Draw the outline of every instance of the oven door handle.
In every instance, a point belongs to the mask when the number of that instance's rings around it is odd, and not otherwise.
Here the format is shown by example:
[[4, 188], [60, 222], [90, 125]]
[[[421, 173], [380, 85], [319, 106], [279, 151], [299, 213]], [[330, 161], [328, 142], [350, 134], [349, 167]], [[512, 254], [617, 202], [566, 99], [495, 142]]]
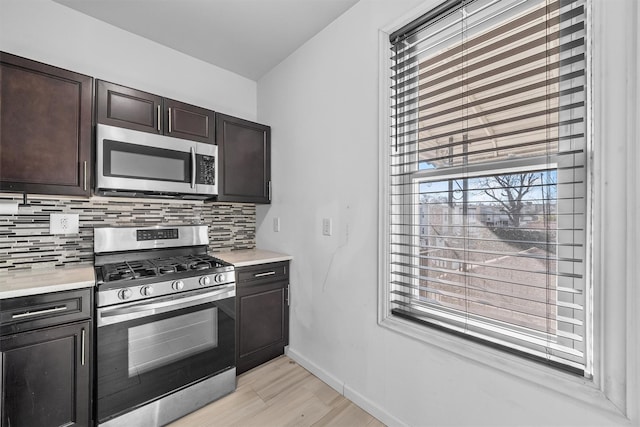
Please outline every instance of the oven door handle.
[[148, 303], [135, 303], [124, 306], [106, 307], [97, 309], [97, 326], [99, 327], [141, 318], [177, 310], [206, 303], [213, 302], [235, 296], [235, 284], [230, 284], [218, 288], [214, 291], [199, 294], [181, 298], [172, 297], [158, 302]]

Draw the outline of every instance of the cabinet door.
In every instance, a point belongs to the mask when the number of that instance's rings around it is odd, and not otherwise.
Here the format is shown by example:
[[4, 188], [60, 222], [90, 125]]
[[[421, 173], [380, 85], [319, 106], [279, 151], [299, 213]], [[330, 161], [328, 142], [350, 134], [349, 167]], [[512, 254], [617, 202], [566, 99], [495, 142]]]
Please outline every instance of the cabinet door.
[[219, 147], [219, 201], [259, 203], [270, 203], [270, 127], [241, 119], [216, 113], [216, 142]]
[[126, 87], [103, 81], [97, 80], [97, 119], [99, 123], [152, 133], [163, 133], [162, 114], [162, 98], [152, 94]]
[[289, 284], [288, 261], [269, 263], [236, 269], [236, 303], [237, 323], [236, 369], [238, 374], [246, 371], [284, 353], [284, 347], [288, 345], [289, 329]]
[[165, 125], [165, 134], [170, 136], [192, 140], [206, 143], [215, 144], [215, 134], [213, 129], [215, 124], [214, 119], [214, 112], [210, 110], [166, 98], [164, 100], [164, 108], [166, 120]]
[[260, 286], [257, 290], [249, 294], [238, 293], [237, 298], [239, 314], [238, 318], [237, 367], [237, 375], [284, 353], [284, 347], [288, 339], [288, 307], [286, 299], [287, 287], [287, 282], [279, 282]]
[[1, 373], [2, 407], [0, 422], [2, 427], [38, 426], [42, 427], [65, 426], [90, 426], [90, 400], [91, 390], [90, 381], [89, 358], [91, 323], [88, 321], [83, 323], [61, 326], [13, 335], [0, 338], [0, 354], [2, 361]]
[[74, 195], [89, 196], [91, 188], [92, 104], [92, 87], [93, 81], [91, 77], [5, 53], [0, 51], [0, 146], [2, 151], [0, 158], [0, 190], [47, 194]]

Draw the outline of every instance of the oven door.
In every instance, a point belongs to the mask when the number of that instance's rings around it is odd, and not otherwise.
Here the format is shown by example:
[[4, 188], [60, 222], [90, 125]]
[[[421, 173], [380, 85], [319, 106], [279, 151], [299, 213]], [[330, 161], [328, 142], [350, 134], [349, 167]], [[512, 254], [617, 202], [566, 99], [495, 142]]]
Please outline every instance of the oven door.
[[100, 423], [192, 384], [232, 368], [235, 364], [235, 284], [200, 290], [133, 303], [97, 308], [97, 418]]

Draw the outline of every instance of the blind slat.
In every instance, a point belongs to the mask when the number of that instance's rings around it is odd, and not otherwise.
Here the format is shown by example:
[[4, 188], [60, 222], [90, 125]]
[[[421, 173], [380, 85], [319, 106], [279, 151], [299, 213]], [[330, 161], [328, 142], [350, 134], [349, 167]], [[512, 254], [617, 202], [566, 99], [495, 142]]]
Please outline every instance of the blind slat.
[[[435, 107], [467, 97], [498, 88], [502, 86], [517, 84], [530, 78], [547, 74], [559, 69], [583, 62], [585, 57], [583, 52], [564, 59], [547, 64], [516, 74], [512, 73], [514, 68], [521, 67], [557, 54], [561, 52], [560, 48], [555, 48], [548, 54], [538, 54], [486, 72], [469, 77], [455, 84], [441, 87], [429, 92], [423, 92], [429, 86], [408, 89], [397, 93], [392, 96], [392, 100], [399, 100], [393, 107], [400, 109], [419, 101], [434, 98], [438, 96], [484, 80], [489, 81], [487, 84], [469, 89], [445, 98], [439, 99], [429, 107]], [[537, 87], [547, 87], [558, 79], [554, 75], [550, 82], [538, 83]], [[490, 80], [499, 74], [507, 74], [504, 78], [497, 80]], [[576, 42], [561, 46], [569, 50], [573, 47]], [[458, 73], [453, 77], [460, 77], [463, 73]], [[413, 95], [413, 98], [403, 99]]]
[[[466, 290], [485, 293], [509, 298], [514, 300], [531, 301], [545, 303], [547, 300], [541, 300], [525, 296], [520, 297], [512, 295], [505, 295], [500, 292], [494, 291], [487, 289], [483, 290], [475, 286], [474, 282], [458, 281], [452, 280], [452, 276], [459, 275], [474, 279], [491, 280], [492, 284], [507, 284], [527, 290], [540, 290], [552, 292], [557, 292], [556, 288], [551, 289], [546, 286], [537, 286], [533, 284], [496, 278], [492, 276], [465, 272], [457, 272], [443, 268], [429, 267], [422, 266], [418, 269], [422, 272], [418, 275], [409, 275], [410, 278], [418, 278], [428, 284], [434, 282], [445, 283]], [[428, 275], [428, 273], [444, 273], [434, 277]], [[530, 271], [520, 270], [523, 273], [535, 273]], [[443, 281], [442, 277], [448, 277], [449, 279]], [[391, 274], [402, 274], [396, 271]], [[463, 263], [461, 260], [457, 263]], [[571, 293], [575, 295], [580, 293]], [[546, 275], [548, 273], [542, 272]]]
[[[506, 331], [502, 334], [492, 334], [490, 328], [479, 329], [475, 324], [472, 328], [469, 321], [465, 323], [457, 323], [449, 317], [444, 317], [444, 322], [432, 312], [428, 315], [418, 309], [429, 309], [430, 307], [419, 304], [408, 304], [402, 301], [392, 300], [392, 304], [399, 306], [391, 308], [394, 314], [402, 314], [409, 318], [420, 320], [427, 323], [436, 325], [459, 332], [463, 335], [470, 335], [499, 345], [507, 350], [511, 349], [540, 357], [549, 362], [557, 362], [560, 367], [571, 367], [575, 373], [582, 375], [584, 368], [581, 361], [584, 355], [580, 350], [550, 342], [546, 342], [542, 339], [530, 339], [531, 343], [527, 342], [526, 337], [518, 341], [508, 341], [509, 337], [518, 336], [517, 332]], [[523, 343], [518, 346], [517, 342]], [[402, 306], [402, 310], [397, 308]]]
[[[419, 62], [426, 67], [439, 63], [449, 56], [462, 53], [462, 45], [455, 46], [451, 49], [442, 53], [421, 60], [415, 57], [429, 48], [431, 37], [415, 40], [408, 44], [396, 44], [393, 46], [405, 46], [394, 51], [391, 59], [395, 65], [391, 68], [399, 74], [403, 74], [399, 70], [408, 65]], [[522, 16], [511, 20], [496, 30], [487, 32], [479, 35], [471, 40], [467, 40], [464, 46], [468, 50], [472, 49], [478, 45], [524, 26], [529, 25], [533, 22], [545, 17], [547, 13], [557, 11], [561, 2], [557, 1], [547, 5], [546, 9], [540, 8]], [[541, 23], [546, 27], [551, 27], [563, 22], [584, 14], [584, 6], [578, 6], [563, 13], [558, 16], [552, 16]], [[521, 38], [527, 35], [521, 34]]]
[[[413, 115], [426, 110], [435, 108], [451, 102], [458, 102], [458, 105], [447, 109], [441, 109], [431, 115], [424, 115], [420, 117], [427, 120], [442, 115], [454, 113], [462, 108], [469, 108], [478, 106], [484, 103], [489, 103], [511, 97], [521, 96], [528, 92], [535, 91], [541, 92], [540, 96], [547, 96], [546, 88], [550, 85], [556, 82], [561, 83], [584, 77], [584, 70], [576, 70], [542, 81], [522, 86], [503, 92], [490, 94], [477, 100], [468, 100], [462, 104], [463, 94], [457, 94], [448, 98], [406, 110], [406, 106], [419, 104], [417, 102], [427, 100], [426, 95], [420, 95], [418, 91], [413, 92], [414, 97], [407, 97], [410, 99], [394, 104], [396, 111], [393, 117], [401, 118], [409, 115]], [[529, 71], [504, 80], [505, 85], [524, 80], [532, 76], [539, 75], [537, 71]], [[474, 95], [481, 92], [488, 92], [501, 86], [495, 82], [488, 85], [475, 89], [472, 93], [467, 92], [467, 95]], [[580, 62], [583, 57], [577, 57], [575, 62]], [[559, 93], [562, 95], [567, 95], [571, 93]], [[578, 87], [582, 90], [582, 83]]]
[[[483, 68], [494, 63], [546, 45], [549, 39], [558, 38], [582, 31], [584, 31], [584, 23], [580, 22], [569, 27], [560, 29], [552, 34], [543, 34], [539, 37], [526, 43], [513, 43], [514, 47], [485, 59], [475, 62], [473, 60], [495, 50], [510, 45], [512, 41], [518, 42], [528, 35], [531, 29], [527, 29], [522, 32], [500, 40], [492, 45], [487, 46], [463, 56], [459, 55], [450, 57], [448, 61], [441, 60], [436, 67], [429, 68], [425, 63], [421, 63], [419, 68], [413, 72], [420, 72], [416, 76], [402, 80], [398, 79], [399, 75], [393, 75], [398, 82], [391, 86], [395, 90], [420, 82], [419, 88], [423, 90], [428, 86], [433, 86], [449, 80], [449, 75], [441, 76], [434, 79], [427, 78], [427, 76], [434, 76], [453, 67], [459, 68], [466, 73], [470, 73], [477, 69]], [[560, 47], [540, 52], [528, 57], [528, 64], [564, 51], [574, 49], [582, 45], [582, 40], [574, 40], [561, 45]], [[516, 68], [521, 65], [518, 61], [505, 66], [509, 68]], [[539, 25], [543, 29], [547, 26], [543, 23]], [[464, 64], [464, 68], [459, 67]]]
[[[526, 316], [528, 325], [524, 322], [518, 326], [528, 326], [532, 329], [538, 331], [558, 333], [558, 329], [556, 329], [557, 318], [554, 314], [546, 313], [544, 307], [552, 305], [539, 302], [542, 308], [538, 313], [530, 311], [516, 304], [508, 304], [503, 302], [499, 305], [490, 302], [491, 298], [489, 297], [485, 299], [471, 295], [468, 292], [462, 295], [439, 290], [435, 293], [433, 289], [423, 288], [419, 288], [420, 293], [433, 294], [429, 296], [415, 297], [414, 293], [395, 290], [391, 292], [393, 295], [400, 296], [410, 299], [416, 299], [420, 302], [430, 301], [432, 304], [439, 301], [438, 298], [446, 298], [450, 304], [440, 304], [448, 308], [455, 309], [457, 305], [461, 305], [465, 303], [472, 303], [477, 305], [479, 309], [492, 309], [503, 310], [511, 316]], [[537, 303], [537, 301], [528, 301], [529, 305]], [[575, 325], [575, 323], [567, 322], [567, 325]], [[529, 325], [533, 322], [537, 323], [534, 325]], [[576, 326], [582, 326], [579, 322]], [[499, 318], [495, 320], [504, 320]]]

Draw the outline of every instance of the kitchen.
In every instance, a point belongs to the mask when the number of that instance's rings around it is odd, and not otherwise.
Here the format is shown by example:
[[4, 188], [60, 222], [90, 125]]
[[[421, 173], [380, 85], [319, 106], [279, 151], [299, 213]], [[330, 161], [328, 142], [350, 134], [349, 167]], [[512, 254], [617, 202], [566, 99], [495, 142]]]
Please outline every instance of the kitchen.
[[[0, 50], [148, 92], [272, 126], [271, 168], [274, 194], [270, 205], [221, 205], [219, 212], [204, 212], [199, 201], [182, 201], [186, 209], [177, 209], [175, 203], [161, 200], [119, 201], [115, 199], [48, 199], [30, 196], [13, 221], [24, 221], [25, 236], [2, 246], [14, 264], [25, 260], [30, 247], [43, 252], [45, 264], [62, 253], [71, 263], [90, 264], [94, 245], [86, 229], [108, 217], [124, 226], [148, 215], [151, 223], [161, 218], [229, 224], [209, 230], [212, 250], [246, 249], [252, 246], [292, 255], [289, 356], [388, 425], [556, 424], [621, 425], [637, 422], [638, 315], [631, 309], [622, 310], [608, 327], [618, 331], [607, 336], [613, 348], [603, 363], [613, 363], [615, 374], [605, 393], [623, 415], [611, 415], [614, 411], [588, 407], [583, 402], [517, 376], [464, 357], [388, 331], [377, 324], [378, 135], [379, 29], [397, 27], [440, 2], [428, 1], [361, 1], [283, 62], [256, 81], [220, 69], [74, 11], [52, 1], [0, 2]], [[606, 126], [601, 126], [602, 138], [619, 143], [617, 150], [610, 150], [599, 179], [621, 189], [607, 192], [601, 230], [604, 259], [598, 272], [607, 282], [620, 284], [621, 290], [613, 299], [618, 303], [638, 301], [631, 285], [638, 267], [632, 260], [637, 241], [627, 239], [625, 224], [637, 211], [637, 185], [620, 185], [639, 178], [631, 173], [632, 167], [612, 166], [637, 160], [637, 110], [618, 105], [620, 99], [635, 96], [622, 82], [637, 68], [637, 45], [625, 45], [625, 56], [608, 47], [634, 38], [638, 12], [634, 2], [615, 2], [613, 8], [594, 1], [596, 21], [603, 32], [601, 72], [606, 76], [598, 93], [606, 110]], [[80, 232], [77, 236], [49, 235], [47, 217], [52, 207], [57, 212], [82, 212]], [[333, 218], [333, 236], [322, 236], [322, 218]], [[280, 220], [280, 232], [272, 231], [275, 218]], [[618, 348], [620, 337], [628, 337], [627, 344]], [[6, 216], [1, 217], [3, 231], [8, 225]], [[400, 364], [395, 359], [399, 354], [405, 359]]]

